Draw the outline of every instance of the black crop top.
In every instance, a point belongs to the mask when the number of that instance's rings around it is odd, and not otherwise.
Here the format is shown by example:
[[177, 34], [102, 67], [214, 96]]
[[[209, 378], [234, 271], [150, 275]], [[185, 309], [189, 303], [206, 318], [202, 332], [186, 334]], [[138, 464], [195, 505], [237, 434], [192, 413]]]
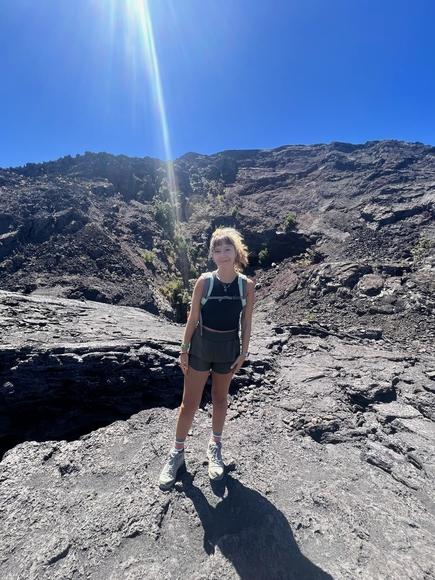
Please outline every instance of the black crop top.
[[[210, 299], [203, 305], [201, 310], [203, 325], [214, 330], [223, 331], [227, 331], [239, 328], [240, 314], [243, 308], [241, 299], [237, 300], [231, 300], [223, 299], [222, 301], [215, 299]], [[226, 294], [222, 283], [213, 271], [214, 282], [211, 296], [240, 296], [238, 281], [238, 275], [228, 288]]]

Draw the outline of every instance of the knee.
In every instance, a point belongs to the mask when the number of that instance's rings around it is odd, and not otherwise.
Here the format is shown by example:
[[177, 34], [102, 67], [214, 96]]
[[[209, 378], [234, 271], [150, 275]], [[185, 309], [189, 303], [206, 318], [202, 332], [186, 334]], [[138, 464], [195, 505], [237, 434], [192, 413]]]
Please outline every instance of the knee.
[[226, 409], [227, 405], [227, 396], [221, 396], [214, 395], [216, 396], [212, 396], [212, 401], [213, 405], [215, 408]]
[[182, 404], [181, 402], [180, 412], [183, 413], [195, 413], [199, 405], [196, 401], [191, 400], [187, 399], [183, 399]]

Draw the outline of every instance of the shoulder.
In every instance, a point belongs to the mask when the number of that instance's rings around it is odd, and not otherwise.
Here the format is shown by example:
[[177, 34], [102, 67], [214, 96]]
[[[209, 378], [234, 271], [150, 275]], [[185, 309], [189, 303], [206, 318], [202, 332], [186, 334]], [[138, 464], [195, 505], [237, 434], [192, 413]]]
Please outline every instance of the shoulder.
[[209, 284], [214, 284], [215, 273], [213, 272], [206, 272], [202, 274], [201, 274], [199, 278], [197, 280], [196, 285], [201, 285], [202, 288], [206, 287], [207, 288], [211, 285]]
[[[254, 285], [253, 281], [244, 274], [243, 275], [240, 271], [238, 274], [239, 278], [239, 289], [241, 280], [243, 284], [243, 294], [245, 298], [252, 298], [254, 295]], [[242, 292], [240, 292], [241, 294], [242, 296]]]
[[253, 289], [254, 287], [254, 282], [249, 278], [245, 275], [241, 273], [239, 273], [239, 275], [245, 282], [246, 280], [247, 289]]
[[192, 298], [192, 306], [196, 304], [200, 305], [199, 304], [201, 299], [204, 291], [204, 279], [200, 276], [196, 281], [193, 289]]
[[201, 293], [203, 292], [205, 280], [203, 276], [202, 275], [196, 280], [193, 292], [194, 294], [197, 293]]
[[253, 295], [254, 293], [255, 284], [254, 283], [251, 279], [247, 278], [247, 282], [246, 291], [247, 295]]
[[201, 274], [197, 279], [195, 283], [195, 288], [199, 286], [203, 287], [204, 286], [204, 282], [206, 278], [204, 275], [205, 274]]

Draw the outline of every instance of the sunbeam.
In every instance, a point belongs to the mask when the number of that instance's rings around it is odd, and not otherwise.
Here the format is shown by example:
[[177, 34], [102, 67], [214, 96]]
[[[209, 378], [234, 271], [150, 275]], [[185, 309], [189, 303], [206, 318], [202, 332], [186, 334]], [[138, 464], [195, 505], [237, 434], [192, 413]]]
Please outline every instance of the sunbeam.
[[[176, 207], [177, 190], [172, 161], [172, 155], [169, 130], [156, 46], [154, 37], [152, 20], [148, 0], [110, 0], [110, 30], [112, 41], [112, 46], [122, 41], [124, 56], [127, 60], [126, 66], [132, 73], [129, 80], [132, 84], [131, 88], [135, 97], [134, 101], [142, 101], [146, 110], [145, 104], [151, 92], [155, 113], [154, 125], [159, 133], [164, 152], [169, 186], [174, 205]], [[119, 38], [120, 32], [124, 38]]]
[[136, 25], [139, 29], [138, 39], [140, 55], [143, 55], [148, 77], [149, 84], [152, 90], [157, 116], [164, 148], [168, 182], [175, 214], [177, 217], [177, 190], [172, 161], [172, 155], [169, 131], [165, 106], [156, 48], [154, 38], [151, 16], [149, 9], [148, 0], [127, 0], [126, 4], [128, 20], [132, 27]]

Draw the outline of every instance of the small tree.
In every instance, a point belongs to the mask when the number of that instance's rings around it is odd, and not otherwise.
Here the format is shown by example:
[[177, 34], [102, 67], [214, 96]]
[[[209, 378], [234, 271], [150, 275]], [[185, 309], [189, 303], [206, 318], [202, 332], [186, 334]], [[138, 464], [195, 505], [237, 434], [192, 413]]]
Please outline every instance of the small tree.
[[258, 261], [260, 266], [266, 267], [270, 265], [271, 261], [268, 250], [267, 248], [263, 248], [258, 254]]
[[142, 259], [143, 259], [145, 263], [151, 264], [154, 262], [155, 258], [156, 257], [154, 252], [149, 250], [145, 250], [142, 254]]
[[292, 213], [287, 214], [284, 220], [283, 224], [283, 228], [285, 232], [291, 231], [297, 228], [297, 220], [296, 215], [294, 212], [290, 212]]
[[175, 217], [173, 209], [171, 204], [167, 201], [163, 202], [159, 200], [157, 200], [154, 207], [154, 215], [156, 220], [165, 230], [168, 234], [171, 239], [174, 235], [175, 223]]
[[169, 282], [164, 286], [160, 288], [160, 290], [164, 296], [168, 299], [175, 311], [177, 322], [184, 322], [186, 319], [190, 296], [183, 286], [182, 281], [173, 276]]

